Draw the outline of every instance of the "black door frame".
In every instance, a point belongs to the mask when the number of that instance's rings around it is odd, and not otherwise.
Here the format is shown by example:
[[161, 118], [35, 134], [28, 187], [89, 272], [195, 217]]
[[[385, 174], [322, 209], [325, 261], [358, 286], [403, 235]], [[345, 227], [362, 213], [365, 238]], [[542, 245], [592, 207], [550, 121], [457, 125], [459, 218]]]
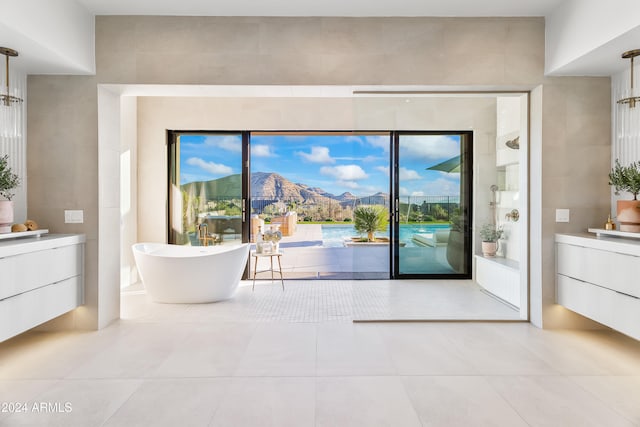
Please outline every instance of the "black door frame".
[[[391, 163], [390, 168], [391, 172], [391, 210], [390, 214], [391, 222], [391, 238], [392, 242], [390, 254], [391, 279], [472, 279], [472, 230], [471, 226], [473, 215], [473, 131], [393, 131], [391, 137]], [[399, 157], [400, 139], [401, 135], [423, 135], [427, 136], [440, 135], [460, 135], [461, 159], [460, 203], [462, 219], [464, 256], [462, 272], [446, 274], [400, 274], [399, 270], [400, 258], [400, 245], [399, 236], [400, 220], [399, 209], [400, 184], [399, 173]]]
[[[472, 231], [471, 227], [473, 192], [473, 131], [369, 131], [373, 133], [389, 133], [389, 158], [390, 162], [389, 199], [390, 237], [391, 243], [389, 253], [389, 279], [472, 279], [471, 265], [472, 252]], [[461, 178], [461, 207], [465, 207], [463, 214], [464, 258], [464, 272], [451, 274], [399, 274], [399, 265], [399, 141], [401, 135], [461, 135], [461, 165], [464, 169]], [[248, 243], [250, 238], [251, 195], [250, 190], [250, 154], [251, 134], [268, 132], [281, 133], [304, 133], [313, 131], [247, 131], [167, 130], [167, 158], [169, 162], [167, 172], [167, 242], [171, 241], [171, 189], [172, 181], [175, 171], [171, 168], [172, 160], [175, 155], [176, 143], [179, 135], [190, 134], [237, 134], [242, 136], [242, 165], [241, 169], [242, 191], [242, 243]], [[366, 131], [316, 131], [324, 134], [352, 132], [356, 134], [370, 133]], [[242, 278], [248, 277], [248, 263]]]

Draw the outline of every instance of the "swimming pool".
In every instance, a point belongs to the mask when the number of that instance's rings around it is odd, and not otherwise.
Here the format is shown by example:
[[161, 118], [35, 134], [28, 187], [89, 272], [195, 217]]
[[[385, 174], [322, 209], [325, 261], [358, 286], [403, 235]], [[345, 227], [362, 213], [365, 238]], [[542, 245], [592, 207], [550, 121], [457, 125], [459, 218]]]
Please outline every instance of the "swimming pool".
[[[322, 231], [323, 247], [343, 247], [345, 238], [353, 237], [359, 235], [355, 230], [353, 225], [335, 224], [337, 225], [321, 225]], [[431, 224], [427, 225], [405, 224], [400, 224], [400, 231], [399, 236], [400, 242], [405, 243], [406, 247], [416, 247], [411, 238], [415, 233], [432, 233], [438, 230], [446, 230], [450, 228], [449, 224]], [[376, 236], [383, 237], [389, 237], [389, 227], [386, 232], [376, 232]]]

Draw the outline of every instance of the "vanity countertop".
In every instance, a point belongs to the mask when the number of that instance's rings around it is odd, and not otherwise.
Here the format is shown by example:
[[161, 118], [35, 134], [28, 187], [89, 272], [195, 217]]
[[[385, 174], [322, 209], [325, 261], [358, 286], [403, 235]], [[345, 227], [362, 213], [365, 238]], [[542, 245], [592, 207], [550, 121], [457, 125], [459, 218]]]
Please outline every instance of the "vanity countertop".
[[621, 237], [599, 236], [587, 232], [583, 233], [555, 234], [555, 243], [562, 243], [608, 251], [636, 256], [640, 256], [640, 240]]
[[42, 250], [50, 249], [62, 246], [84, 243], [86, 242], [86, 236], [83, 234], [44, 234], [40, 236], [24, 237], [13, 239], [0, 240], [0, 258], [18, 255], [25, 253]]

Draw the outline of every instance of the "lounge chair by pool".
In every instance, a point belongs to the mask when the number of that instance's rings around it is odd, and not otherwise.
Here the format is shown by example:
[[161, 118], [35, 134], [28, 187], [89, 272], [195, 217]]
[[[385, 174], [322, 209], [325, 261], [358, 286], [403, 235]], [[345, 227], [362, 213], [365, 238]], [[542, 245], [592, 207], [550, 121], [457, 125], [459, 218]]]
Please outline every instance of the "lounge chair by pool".
[[433, 233], [417, 233], [412, 236], [412, 240], [417, 244], [423, 246], [437, 247], [442, 246], [446, 246], [448, 242], [449, 236], [449, 230], [440, 230]]

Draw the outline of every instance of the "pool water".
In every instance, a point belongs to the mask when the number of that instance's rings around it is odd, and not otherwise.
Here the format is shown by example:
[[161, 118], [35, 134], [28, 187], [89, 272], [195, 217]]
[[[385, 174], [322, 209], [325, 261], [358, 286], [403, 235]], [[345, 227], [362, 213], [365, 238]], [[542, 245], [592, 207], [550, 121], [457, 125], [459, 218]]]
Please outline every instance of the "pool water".
[[[359, 235], [355, 230], [353, 225], [344, 225], [322, 225], [323, 247], [344, 247], [343, 241], [347, 238], [354, 237]], [[417, 247], [410, 237], [417, 233], [432, 233], [438, 230], [446, 230], [450, 228], [449, 224], [434, 224], [426, 225], [404, 224], [400, 224], [400, 229], [399, 238], [401, 243], [405, 243], [406, 247]], [[386, 232], [376, 232], [376, 236], [381, 237], [389, 237], [389, 227]]]

